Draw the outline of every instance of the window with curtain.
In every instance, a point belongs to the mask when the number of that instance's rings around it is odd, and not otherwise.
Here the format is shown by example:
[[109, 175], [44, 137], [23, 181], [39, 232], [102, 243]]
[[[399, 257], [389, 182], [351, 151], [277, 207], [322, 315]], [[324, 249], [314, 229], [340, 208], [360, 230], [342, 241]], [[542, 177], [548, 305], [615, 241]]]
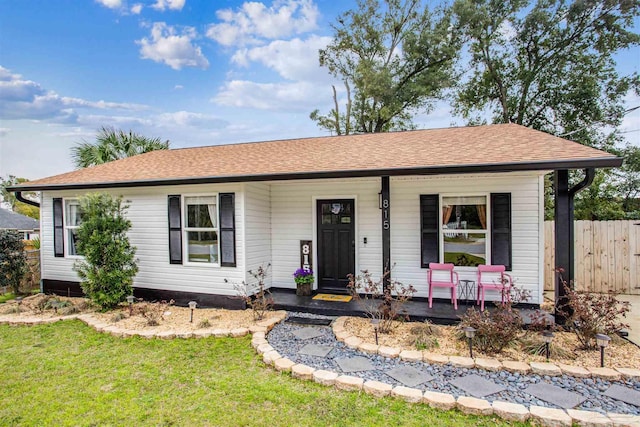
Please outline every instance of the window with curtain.
[[184, 216], [183, 241], [185, 242], [186, 260], [192, 263], [202, 263], [219, 264], [219, 244], [218, 211], [217, 196], [184, 197]]
[[441, 200], [441, 231], [443, 237], [440, 241], [444, 262], [451, 263], [457, 266], [469, 266], [474, 267], [481, 264], [486, 264], [487, 253], [489, 252], [487, 237], [487, 196], [443, 196]]
[[83, 255], [77, 251], [77, 230], [81, 223], [81, 216], [80, 205], [77, 200], [65, 200], [65, 220], [64, 224], [67, 246], [67, 256], [78, 256]]

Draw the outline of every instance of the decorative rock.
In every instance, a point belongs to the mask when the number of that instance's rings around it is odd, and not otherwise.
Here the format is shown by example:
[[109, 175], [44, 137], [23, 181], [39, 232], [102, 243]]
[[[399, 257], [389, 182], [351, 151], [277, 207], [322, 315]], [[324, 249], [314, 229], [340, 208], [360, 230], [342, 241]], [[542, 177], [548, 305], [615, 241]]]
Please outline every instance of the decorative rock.
[[247, 328], [236, 328], [230, 331], [230, 335], [233, 337], [241, 337], [246, 335], [249, 333], [249, 329]]
[[361, 378], [345, 375], [341, 375], [336, 378], [334, 385], [337, 389], [342, 390], [361, 390], [363, 387], [364, 380]]
[[423, 356], [422, 351], [406, 350], [404, 350], [400, 352], [399, 356], [401, 360], [412, 362], [419, 362], [423, 360]]
[[369, 380], [371, 381], [367, 381], [363, 384], [363, 388], [365, 392], [379, 398], [387, 396], [391, 394], [393, 387], [389, 384], [378, 381]]
[[561, 364], [558, 364], [558, 366], [562, 371], [565, 374], [578, 378], [587, 378], [591, 377], [591, 372], [585, 368], [577, 366]]
[[338, 378], [338, 374], [334, 372], [323, 370], [315, 370], [312, 375], [315, 382], [319, 384], [327, 386], [331, 386], [335, 384], [335, 380]]
[[463, 413], [477, 415], [489, 415], [493, 413], [493, 410], [490, 403], [486, 400], [468, 396], [460, 396], [457, 400], [457, 406]]
[[434, 364], [447, 364], [449, 361], [449, 357], [444, 355], [428, 352], [424, 351], [426, 352], [423, 352], [423, 361]]
[[206, 338], [211, 336], [211, 331], [209, 330], [198, 330], [193, 332], [193, 334], [195, 338]]
[[251, 342], [251, 346], [255, 349], [256, 349], [262, 344], [268, 344], [268, 341], [264, 338], [253, 338]]
[[274, 361], [274, 366], [277, 371], [284, 372], [290, 372], [292, 367], [296, 364], [294, 362], [287, 358], [279, 358]]
[[313, 373], [316, 369], [306, 365], [302, 364], [295, 364], [291, 369], [292, 377], [297, 378], [303, 380], [313, 380]]
[[528, 409], [523, 405], [514, 403], [499, 401], [493, 401], [492, 406], [494, 413], [505, 420], [523, 422], [529, 418], [530, 414]]
[[258, 353], [263, 354], [270, 351], [273, 351], [274, 349], [271, 345], [267, 343], [268, 344], [260, 344], [257, 348]]
[[229, 330], [221, 329], [216, 329], [212, 330], [212, 335], [216, 337], [225, 337], [229, 336]]
[[449, 410], [455, 408], [456, 404], [455, 398], [450, 394], [443, 393], [430, 391], [425, 391], [423, 395], [423, 402], [428, 405], [434, 408], [444, 410]]
[[185, 339], [188, 339], [193, 337], [193, 333], [191, 332], [180, 332], [175, 335], [179, 338]]
[[525, 374], [529, 373], [531, 371], [531, 367], [527, 363], [516, 361], [503, 361], [502, 364], [505, 369], [510, 372], [516, 373]]
[[359, 345], [357, 349], [365, 353], [372, 354], [377, 354], [380, 346], [373, 344], [364, 342]]
[[345, 326], [339, 325], [335, 325], [337, 326], [333, 326], [332, 331], [333, 329], [334, 334], [341, 333], [346, 331], [344, 327]]
[[175, 338], [175, 335], [173, 331], [161, 331], [163, 332], [159, 332], [155, 335], [159, 338], [164, 339], [171, 339]]
[[458, 367], [470, 369], [474, 368], [475, 364], [474, 360], [472, 358], [468, 357], [454, 356], [450, 356], [449, 359], [449, 363], [453, 365]]
[[640, 427], [640, 416], [631, 415], [629, 414], [607, 413], [608, 418], [610, 419], [615, 427]]
[[389, 358], [397, 358], [399, 355], [401, 351], [399, 348], [384, 346], [380, 346], [378, 350], [378, 354], [381, 356]]
[[263, 326], [253, 325], [251, 325], [248, 329], [250, 333], [252, 333], [254, 336], [255, 338], [255, 334], [259, 332], [262, 332], [263, 334], [267, 332], [267, 328]]
[[422, 391], [418, 389], [401, 386], [397, 386], [392, 389], [391, 394], [393, 396], [401, 398], [406, 401], [412, 403], [418, 403], [422, 401], [423, 395]]
[[344, 328], [345, 323], [347, 319], [347, 317], [341, 316], [334, 320], [332, 324], [333, 327], [337, 327], [339, 326]]
[[588, 369], [594, 377], [598, 377], [603, 379], [615, 381], [621, 379], [621, 373], [611, 368], [603, 368], [597, 367], [599, 368], [588, 368]]
[[554, 364], [549, 363], [535, 362], [531, 362], [530, 365], [533, 373], [540, 375], [557, 376], [561, 376], [562, 372], [558, 366]]
[[475, 358], [475, 364], [477, 368], [484, 369], [488, 371], [499, 371], [502, 367], [501, 362], [496, 359], [490, 358]]
[[363, 341], [359, 338], [354, 336], [350, 336], [344, 340], [345, 345], [351, 348], [352, 348], [356, 349], [362, 342]]
[[344, 331], [338, 332], [334, 332], [334, 334], [337, 340], [340, 341], [344, 341], [352, 336], [349, 332], [342, 330]]
[[262, 355], [263, 357], [263, 362], [268, 365], [272, 365], [278, 359], [282, 358], [282, 356], [275, 350], [267, 352], [266, 352]]
[[[139, 331], [138, 334], [140, 337], [148, 339], [156, 338], [157, 336], [157, 332], [155, 331]], [[180, 336], [180, 338], [191, 338], [191, 334], [187, 337]]]
[[640, 379], [640, 370], [631, 368], [615, 368], [623, 377], [631, 379], [636, 380], [636, 381]]
[[564, 411], [560, 409], [542, 407], [533, 405], [528, 409], [530, 410], [531, 418], [543, 426], [550, 427], [560, 427], [564, 426], [568, 427], [572, 427], [572, 418]]
[[567, 409], [567, 413], [572, 419], [574, 423], [584, 427], [592, 427], [605, 426], [612, 427], [613, 423], [608, 417], [601, 414], [590, 411], [579, 410], [571, 409]]

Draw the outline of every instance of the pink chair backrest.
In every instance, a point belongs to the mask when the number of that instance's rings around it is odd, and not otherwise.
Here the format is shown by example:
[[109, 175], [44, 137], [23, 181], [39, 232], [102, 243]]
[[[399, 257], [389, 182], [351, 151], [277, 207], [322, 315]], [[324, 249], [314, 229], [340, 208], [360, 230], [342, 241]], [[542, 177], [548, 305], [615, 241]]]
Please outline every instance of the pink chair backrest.
[[453, 281], [454, 264], [450, 263], [429, 263], [429, 280], [446, 281]]
[[478, 265], [478, 283], [489, 284], [502, 284], [503, 275], [506, 269], [504, 265]]

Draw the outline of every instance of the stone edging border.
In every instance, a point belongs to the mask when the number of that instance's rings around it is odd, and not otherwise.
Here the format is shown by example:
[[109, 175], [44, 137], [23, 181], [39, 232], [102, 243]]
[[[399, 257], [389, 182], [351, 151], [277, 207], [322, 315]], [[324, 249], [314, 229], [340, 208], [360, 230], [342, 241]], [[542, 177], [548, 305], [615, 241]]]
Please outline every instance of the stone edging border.
[[94, 317], [91, 313], [70, 315], [66, 316], [56, 316], [48, 318], [30, 317], [25, 317], [20, 319], [10, 316], [0, 316], [0, 324], [8, 324], [12, 326], [23, 325], [36, 325], [54, 323], [59, 321], [77, 319], [92, 327], [97, 331], [107, 333], [113, 336], [120, 337], [129, 337], [138, 336], [149, 339], [154, 338], [166, 339], [181, 338], [204, 338], [213, 336], [216, 337], [240, 337], [245, 336], [251, 333], [266, 333], [272, 329], [275, 325], [285, 319], [287, 313], [283, 311], [272, 312], [273, 316], [258, 322], [248, 328], [244, 327], [232, 329], [206, 329], [191, 331], [144, 331], [128, 329], [120, 327], [116, 324], [105, 322]]
[[[533, 405], [528, 408], [521, 404], [499, 401], [490, 402], [486, 400], [467, 396], [461, 396], [457, 398], [450, 394], [428, 391], [423, 392], [419, 389], [393, 385], [382, 382], [369, 380], [325, 370], [319, 370], [303, 364], [297, 364], [289, 359], [281, 356], [266, 340], [266, 332], [254, 332], [251, 345], [262, 356], [264, 364], [272, 366], [278, 371], [290, 373], [293, 378], [315, 382], [322, 385], [334, 387], [339, 390], [362, 391], [375, 397], [394, 396], [411, 403], [421, 403], [437, 409], [448, 410], [456, 408], [465, 414], [482, 415], [494, 414], [508, 421], [522, 421], [531, 420], [544, 426], [571, 426], [575, 424], [582, 426], [640, 426], [640, 416], [612, 413], [602, 414], [591, 411], [570, 409], [566, 410], [542, 407]], [[514, 372], [526, 373], [530, 372], [539, 373], [535, 369], [545, 368], [549, 365], [555, 366], [555, 376], [564, 373], [575, 376], [570, 367], [561, 368], [551, 364], [540, 363], [541, 367], [516, 361], [511, 364], [493, 359], [474, 359], [462, 357], [437, 355], [418, 351], [411, 351], [363, 343], [359, 338], [349, 335], [344, 328], [345, 317], [340, 317], [332, 323], [334, 336], [350, 348], [387, 357], [399, 357], [403, 360], [445, 364], [449, 363], [456, 366], [468, 368], [476, 367], [489, 370], [510, 369]], [[614, 371], [618, 379], [622, 376], [633, 378], [640, 374], [634, 370], [627, 371]], [[599, 372], [586, 371], [575, 371], [590, 376], [597, 376]], [[525, 371], [515, 370], [521, 367], [519, 363], [527, 367]], [[541, 375], [550, 375], [546, 371]]]
[[[465, 414], [484, 415], [494, 414], [508, 421], [520, 421], [533, 420], [544, 426], [571, 426], [575, 424], [583, 426], [640, 426], [640, 416], [612, 413], [605, 415], [590, 411], [568, 409], [566, 410], [536, 406], [526, 407], [520, 404], [498, 401], [491, 403], [486, 400], [467, 396], [461, 396], [457, 398], [450, 394], [427, 391], [368, 380], [325, 370], [319, 370], [303, 364], [297, 364], [289, 359], [281, 356], [266, 340], [266, 334], [278, 323], [286, 319], [286, 312], [281, 311], [249, 328], [223, 329], [188, 331], [164, 331], [160, 332], [131, 330], [112, 325], [97, 319], [90, 314], [59, 316], [44, 319], [35, 317], [18, 319], [0, 316], [0, 324], [19, 325], [36, 325], [53, 323], [64, 320], [78, 319], [98, 331], [118, 337], [129, 337], [136, 336], [162, 339], [220, 337], [241, 337], [252, 333], [251, 346], [261, 355], [265, 364], [274, 367], [277, 371], [290, 373], [293, 378], [311, 381], [345, 391], [362, 391], [375, 397], [394, 396], [411, 403], [421, 403], [437, 409], [448, 410], [456, 408]], [[428, 358], [423, 352], [402, 350], [389, 347], [374, 346], [377, 354], [387, 357], [399, 357], [403, 360], [412, 361], [421, 360], [430, 363], [449, 363], [456, 366], [489, 369], [483, 366], [496, 367], [495, 362], [482, 363], [475, 359], [453, 356], [441, 356]], [[337, 339], [352, 348], [372, 353], [373, 349], [358, 338], [349, 335], [344, 328], [345, 317], [340, 317], [333, 322], [333, 329]], [[618, 371], [618, 375], [624, 375], [633, 378], [638, 373]], [[502, 368], [509, 370], [508, 362], [502, 362]], [[565, 373], [573, 375], [567, 368], [563, 368]], [[422, 353], [421, 359], [417, 359], [418, 353]], [[532, 362], [530, 369], [535, 373]], [[558, 371], [563, 372], [559, 366]]]

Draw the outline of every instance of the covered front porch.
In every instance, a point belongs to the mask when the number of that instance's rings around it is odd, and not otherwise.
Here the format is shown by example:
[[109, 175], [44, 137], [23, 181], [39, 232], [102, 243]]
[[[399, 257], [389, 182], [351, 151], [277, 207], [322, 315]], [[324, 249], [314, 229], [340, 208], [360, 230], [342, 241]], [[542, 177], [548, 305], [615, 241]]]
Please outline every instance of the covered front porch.
[[[334, 316], [348, 316], [367, 317], [361, 304], [354, 300], [347, 302], [326, 301], [312, 299], [318, 292], [314, 292], [311, 296], [297, 296], [293, 289], [272, 288], [271, 292], [276, 310], [284, 310], [292, 312], [301, 312]], [[472, 307], [479, 309], [472, 300], [458, 300], [458, 309], [454, 310], [450, 300], [440, 299], [434, 299], [432, 308], [428, 307], [427, 298], [415, 297], [402, 306], [411, 321], [420, 322], [428, 320], [436, 324], [449, 325], [458, 323], [462, 315]], [[523, 304], [518, 308], [526, 324], [530, 323], [530, 315], [536, 310], [532, 304]], [[492, 304], [487, 304], [485, 309], [490, 310], [496, 309]]]

